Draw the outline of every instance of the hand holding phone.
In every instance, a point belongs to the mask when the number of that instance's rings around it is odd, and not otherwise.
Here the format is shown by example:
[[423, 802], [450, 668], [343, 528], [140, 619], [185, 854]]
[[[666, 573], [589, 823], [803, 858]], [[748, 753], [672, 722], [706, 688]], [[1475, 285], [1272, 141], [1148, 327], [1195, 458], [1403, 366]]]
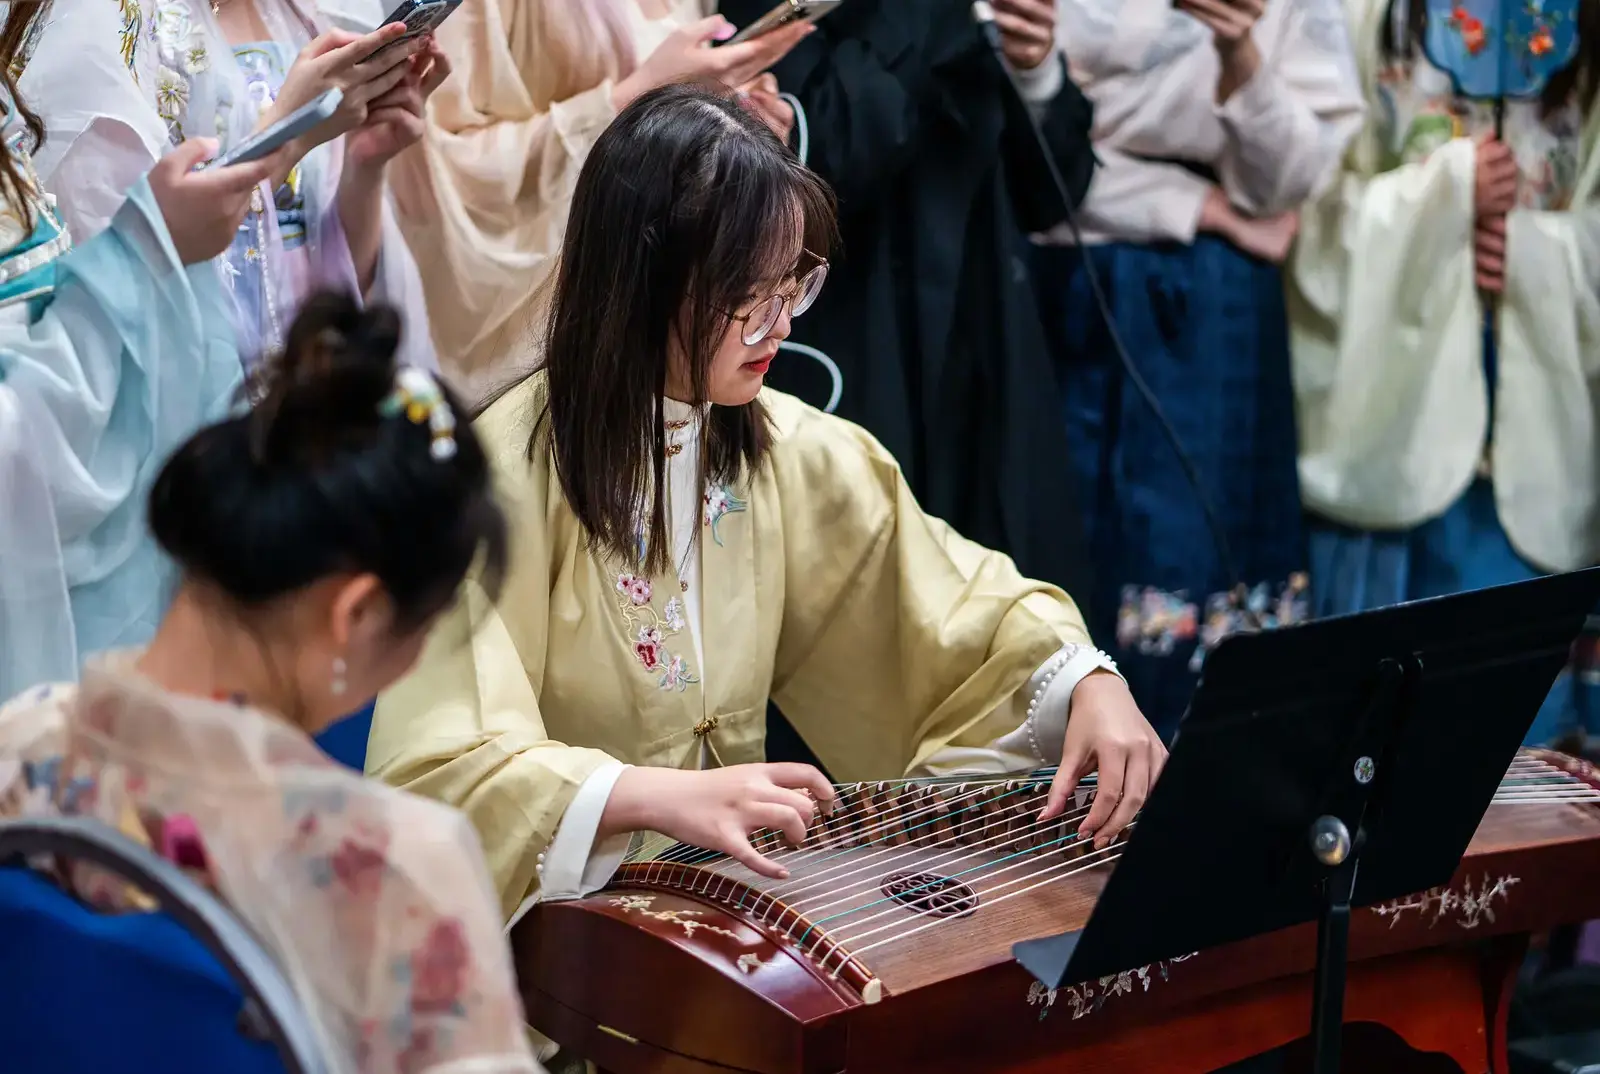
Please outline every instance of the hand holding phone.
[[275, 163], [270, 154], [254, 161], [225, 167], [196, 168], [200, 163], [217, 150], [214, 139], [193, 138], [174, 148], [150, 170], [147, 180], [165, 222], [170, 241], [182, 264], [191, 265], [211, 260], [228, 248], [248, 210], [251, 196], [261, 182], [268, 179]]
[[342, 30], [327, 31], [313, 40], [292, 65], [272, 105], [262, 116], [263, 125], [271, 126], [313, 103], [332, 89], [342, 93], [333, 115], [300, 136], [297, 143], [302, 153], [353, 129], [365, 119], [369, 105], [401, 83], [411, 69], [410, 59], [424, 45], [420, 39], [402, 41], [407, 29], [403, 23], [390, 23], [369, 34], [356, 34]]
[[763, 37], [784, 27], [799, 22], [814, 23], [841, 5], [844, 0], [783, 0], [778, 5], [756, 21], [748, 25], [728, 41], [728, 45], [735, 45]]
[[1055, 53], [1056, 0], [991, 0], [996, 24], [1001, 33], [1002, 47], [1008, 61], [1016, 70], [1035, 70]]
[[389, 48], [398, 43], [416, 39], [432, 33], [462, 4], [463, 0], [401, 0], [400, 4], [385, 18], [383, 25], [402, 24], [406, 27], [404, 34], [383, 48]]
[[326, 91], [311, 102], [261, 130], [225, 154], [213, 166], [222, 167], [255, 161], [270, 155], [279, 148], [311, 131], [334, 116], [343, 98], [343, 92], [335, 87]]
[[644, 93], [667, 84], [689, 81], [717, 81], [731, 90], [747, 83], [772, 66], [815, 29], [809, 21], [792, 22], [754, 39], [717, 48], [706, 47], [715, 41], [731, 39], [736, 33], [732, 25], [720, 16], [711, 16], [676, 31], [614, 88], [614, 102], [619, 111]]

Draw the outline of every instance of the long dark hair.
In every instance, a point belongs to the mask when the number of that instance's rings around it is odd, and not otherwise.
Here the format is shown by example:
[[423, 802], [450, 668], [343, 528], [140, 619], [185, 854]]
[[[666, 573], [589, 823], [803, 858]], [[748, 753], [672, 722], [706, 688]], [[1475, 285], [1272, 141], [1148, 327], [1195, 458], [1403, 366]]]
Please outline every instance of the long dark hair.
[[[30, 41], [31, 32], [46, 4], [43, 0], [17, 0], [7, 5], [0, 29], [0, 83], [27, 132], [30, 144], [25, 147], [30, 153], [42, 143], [45, 131], [42, 121], [25, 103], [18, 92], [17, 83], [26, 59], [24, 52]], [[0, 193], [22, 216], [26, 224], [32, 226], [31, 203], [24, 195], [27, 184], [18, 165], [9, 152], [0, 151]]]
[[[1542, 112], [1547, 116], [1559, 110], [1575, 97], [1583, 113], [1587, 116], [1600, 89], [1600, 0], [1578, 0], [1576, 9], [1578, 50], [1574, 60], [1550, 78], [1540, 98]], [[1386, 62], [1413, 59], [1421, 50], [1427, 23], [1426, 0], [1389, 0], [1379, 40], [1380, 54]], [[1395, 9], [1397, 4], [1405, 4], [1403, 32], [1397, 32]]]
[[[363, 309], [349, 296], [329, 293], [309, 299], [289, 331], [285, 352], [268, 365], [258, 385], [262, 397], [253, 410], [202, 429], [177, 451], [161, 472], [150, 495], [149, 522], [159, 545], [181, 566], [186, 576], [207, 582], [243, 610], [265, 606], [339, 572], [376, 575], [393, 605], [397, 633], [421, 628], [449, 605], [465, 575], [480, 557], [486, 589], [496, 593], [507, 555], [506, 522], [493, 494], [489, 462], [476, 436], [463, 419], [453, 431], [454, 454], [438, 451], [431, 428], [384, 406], [395, 386], [401, 321], [395, 310], [380, 306]], [[459, 399], [441, 384], [440, 393], [456, 415], [464, 416]]]
[[[724, 94], [680, 84], [644, 94], [621, 113], [596, 142], [578, 178], [548, 320], [544, 361], [550, 395], [528, 445], [531, 458], [542, 435], [550, 435], [559, 482], [592, 547], [654, 575], [671, 567], [665, 508], [665, 424], [662, 408], [674, 340], [687, 352], [694, 402], [706, 402], [709, 368], [736, 310], [748, 308], [760, 289], [794, 270], [787, 260], [799, 246], [825, 256], [835, 232], [832, 193], [764, 125]], [[728, 483], [759, 466], [771, 442], [767, 413], [758, 399], [741, 407], [712, 407], [702, 432], [707, 475]], [[646, 525], [642, 555], [636, 529]]]

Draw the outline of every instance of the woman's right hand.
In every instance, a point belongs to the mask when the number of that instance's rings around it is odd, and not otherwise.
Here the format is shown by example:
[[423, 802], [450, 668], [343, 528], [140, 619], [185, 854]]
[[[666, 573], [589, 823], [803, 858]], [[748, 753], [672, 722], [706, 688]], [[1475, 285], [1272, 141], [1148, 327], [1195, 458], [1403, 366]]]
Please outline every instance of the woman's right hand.
[[1244, 252], [1275, 265], [1281, 265], [1286, 259], [1298, 231], [1299, 215], [1294, 210], [1267, 217], [1250, 217], [1238, 211], [1219, 187], [1213, 187], [1207, 195], [1196, 231], [1220, 235]]
[[366, 120], [369, 105], [399, 84], [410, 70], [409, 59], [426, 44], [425, 38], [418, 38], [384, 49], [405, 34], [405, 23], [391, 23], [363, 36], [337, 29], [321, 34], [306, 45], [293, 63], [271, 106], [260, 117], [261, 129], [287, 116], [331, 89], [340, 89], [343, 95], [335, 115], [292, 143], [290, 167], [313, 148], [359, 127]]
[[190, 265], [208, 261], [222, 253], [230, 244], [248, 210], [252, 191], [282, 167], [287, 148], [258, 161], [195, 171], [196, 166], [217, 153], [217, 143], [209, 138], [188, 139], [163, 157], [151, 170], [147, 178], [164, 218], [174, 247], [183, 265]]
[[833, 810], [834, 790], [822, 773], [812, 766], [793, 763], [762, 763], [698, 771], [639, 767], [626, 768], [616, 781], [599, 827], [602, 836], [640, 830], [654, 831], [703, 849], [725, 853], [760, 875], [775, 879], [787, 879], [788, 871], [755, 850], [749, 836], [762, 828], [780, 832], [794, 845], [802, 843], [819, 804], [825, 813]]
[[1478, 218], [1503, 215], [1515, 208], [1519, 175], [1514, 153], [1506, 143], [1492, 137], [1481, 139], [1476, 145], [1475, 164], [1475, 213]]
[[810, 22], [794, 23], [760, 37], [734, 45], [711, 48], [710, 42], [729, 40], [736, 32], [732, 24], [720, 16], [713, 16], [693, 23], [673, 33], [630, 74], [614, 86], [613, 96], [616, 109], [620, 111], [636, 98], [653, 89], [677, 82], [714, 79], [730, 89], [745, 85], [780, 60], [800, 41], [815, 30]]

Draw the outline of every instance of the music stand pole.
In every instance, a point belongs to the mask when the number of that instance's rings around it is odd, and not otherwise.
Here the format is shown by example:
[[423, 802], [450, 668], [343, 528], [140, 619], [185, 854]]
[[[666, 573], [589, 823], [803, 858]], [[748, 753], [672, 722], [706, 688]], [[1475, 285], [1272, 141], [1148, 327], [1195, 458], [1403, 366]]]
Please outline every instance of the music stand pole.
[[1322, 816], [1313, 826], [1310, 843], [1313, 855], [1330, 870], [1323, 882], [1323, 901], [1318, 924], [1317, 957], [1314, 981], [1312, 1022], [1313, 1074], [1335, 1074], [1339, 1072], [1352, 898], [1359, 859], [1351, 855], [1352, 840], [1344, 823], [1334, 816]]

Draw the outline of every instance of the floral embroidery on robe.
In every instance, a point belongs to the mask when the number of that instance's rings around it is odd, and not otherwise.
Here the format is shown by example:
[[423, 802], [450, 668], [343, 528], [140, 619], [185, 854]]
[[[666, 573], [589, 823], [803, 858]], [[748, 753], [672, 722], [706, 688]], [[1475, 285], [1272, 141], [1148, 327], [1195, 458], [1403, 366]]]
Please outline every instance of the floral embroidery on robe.
[[632, 634], [634, 655], [646, 671], [658, 674], [658, 686], [663, 690], [682, 691], [699, 680], [684, 659], [667, 648], [667, 640], [680, 634], [687, 625], [683, 603], [680, 597], [672, 596], [658, 614], [653, 604], [654, 588], [649, 580], [627, 571], [617, 575], [618, 606]]
[[1309, 576], [1297, 571], [1274, 594], [1268, 583], [1210, 594], [1204, 604], [1204, 612], [1182, 592], [1173, 593], [1153, 587], [1124, 586], [1117, 628], [1117, 644], [1148, 656], [1172, 656], [1183, 643], [1197, 642], [1189, 657], [1189, 670], [1199, 672], [1207, 653], [1232, 634], [1259, 629], [1268, 630], [1303, 622], [1310, 617]]
[[728, 485], [716, 485], [708, 488], [705, 493], [704, 520], [706, 526], [710, 528], [714, 542], [720, 547], [723, 543], [719, 530], [720, 523], [727, 515], [747, 511], [747, 503], [734, 495]]

